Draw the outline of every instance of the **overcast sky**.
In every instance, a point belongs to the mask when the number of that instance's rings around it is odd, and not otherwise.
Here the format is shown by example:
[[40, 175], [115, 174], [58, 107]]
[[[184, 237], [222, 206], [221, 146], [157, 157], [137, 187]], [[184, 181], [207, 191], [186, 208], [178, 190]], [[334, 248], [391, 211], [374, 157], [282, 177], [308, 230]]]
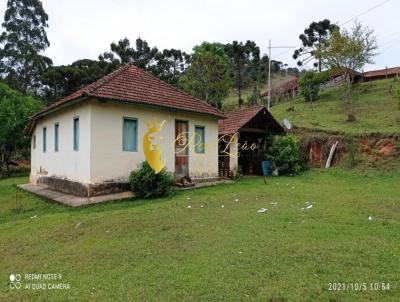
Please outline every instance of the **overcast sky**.
[[[171, 1], [165, 0], [42, 0], [44, 8], [49, 16], [48, 36], [51, 46], [46, 52], [55, 65], [69, 64], [76, 60], [84, 58], [96, 59], [100, 53], [108, 50], [111, 42], [127, 37], [133, 42], [139, 36], [160, 49], [175, 48], [190, 52], [193, 46], [204, 41], [228, 43], [234, 40], [245, 41], [249, 39], [255, 41], [260, 47], [263, 53], [267, 51], [268, 39], [276, 46], [294, 46], [299, 45], [298, 35], [313, 21], [317, 21], [327, 18], [334, 22], [341, 24], [379, 4], [385, 0], [365, 0], [361, 1], [341, 0], [330, 1], [322, 0], [297, 1], [293, 0], [266, 1], [246, 0], [239, 1], [233, 0], [175, 0]], [[400, 65], [400, 31], [399, 24], [400, 0], [391, 0], [357, 19], [374, 30], [380, 45], [380, 54], [376, 57], [374, 66], [368, 66], [366, 70]], [[291, 57], [293, 51], [284, 49], [274, 49], [272, 57], [294, 66], [295, 62]], [[0, 4], [0, 13], [3, 17], [7, 2], [3, 0]], [[344, 26], [352, 26], [351, 22]]]

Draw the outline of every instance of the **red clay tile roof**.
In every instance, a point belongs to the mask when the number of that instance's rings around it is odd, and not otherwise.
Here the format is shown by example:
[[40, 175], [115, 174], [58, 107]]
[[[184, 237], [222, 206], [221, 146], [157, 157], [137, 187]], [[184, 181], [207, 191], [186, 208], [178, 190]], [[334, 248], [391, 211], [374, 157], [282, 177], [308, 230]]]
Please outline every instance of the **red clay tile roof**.
[[218, 121], [218, 130], [219, 134], [232, 134], [237, 132], [241, 128], [247, 124], [251, 119], [257, 115], [260, 111], [265, 110], [268, 115], [268, 117], [273, 123], [277, 129], [282, 130], [278, 132], [284, 132], [284, 131], [279, 124], [270, 113], [264, 106], [255, 106], [239, 109], [226, 113], [226, 119], [222, 119]]
[[68, 103], [81, 97], [90, 97], [135, 103], [146, 104], [187, 111], [212, 115], [223, 118], [225, 117], [223, 113], [205, 102], [198, 99], [184, 92], [161, 80], [141, 69], [132, 65], [123, 65], [118, 69], [93, 83], [52, 104], [43, 110], [34, 115], [33, 118], [46, 113], [51, 110], [64, 104]]
[[364, 77], [367, 78], [380, 76], [391, 75], [395, 74], [393, 75], [399, 74], [400, 76], [400, 67], [396, 67], [392, 68], [383, 69], [379, 70], [375, 70], [362, 73]]

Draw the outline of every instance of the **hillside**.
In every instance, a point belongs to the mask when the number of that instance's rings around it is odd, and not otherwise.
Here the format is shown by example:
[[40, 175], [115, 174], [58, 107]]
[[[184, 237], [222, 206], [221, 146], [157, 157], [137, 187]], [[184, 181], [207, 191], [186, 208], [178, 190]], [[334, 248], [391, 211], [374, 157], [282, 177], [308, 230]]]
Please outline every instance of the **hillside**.
[[[228, 96], [227, 97], [224, 101], [224, 109], [225, 111], [229, 111], [233, 109], [238, 106], [238, 97], [237, 92], [235, 89], [231, 89]], [[272, 89], [273, 89], [294, 78], [294, 76], [288, 75], [284, 73], [273, 73], [271, 76], [271, 83]], [[244, 104], [246, 104], [249, 96], [250, 96], [253, 90], [253, 86], [251, 84], [251, 86], [247, 88], [242, 91], [242, 97], [244, 101]], [[262, 94], [268, 90], [268, 84], [266, 83], [262, 86], [261, 91]]]
[[307, 128], [315, 130], [332, 131], [354, 134], [359, 134], [380, 133], [385, 134], [400, 133], [400, 112], [395, 95], [396, 90], [400, 88], [400, 80], [395, 80], [384, 80], [359, 84], [355, 87], [354, 100], [357, 121], [352, 123], [346, 122], [346, 115], [341, 104], [338, 100], [334, 88], [320, 92], [320, 99], [312, 103], [306, 102], [300, 97], [294, 100], [294, 111], [286, 111], [293, 103], [290, 101], [283, 102], [271, 108], [271, 112], [280, 123], [284, 118], [288, 118], [294, 126], [302, 128]]

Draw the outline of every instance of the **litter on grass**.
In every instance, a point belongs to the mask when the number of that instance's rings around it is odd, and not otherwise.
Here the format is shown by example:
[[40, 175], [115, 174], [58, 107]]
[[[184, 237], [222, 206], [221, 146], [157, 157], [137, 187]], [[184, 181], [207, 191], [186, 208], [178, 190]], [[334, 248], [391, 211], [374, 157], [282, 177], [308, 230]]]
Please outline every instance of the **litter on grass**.
[[256, 212], [261, 213], [265, 213], [269, 210], [265, 208], [261, 208]]
[[33, 219], [37, 218], [37, 215], [35, 215], [29, 218]]
[[370, 215], [368, 218], [369, 221], [372, 221], [373, 219], [372, 215], [371, 217]]
[[239, 202], [239, 199], [235, 199], [235, 202]]
[[190, 209], [193, 207], [190, 205], [188, 205], [187, 208]]
[[310, 209], [314, 206], [311, 204], [307, 206], [306, 209]]
[[222, 203], [221, 208], [224, 208], [224, 205]]

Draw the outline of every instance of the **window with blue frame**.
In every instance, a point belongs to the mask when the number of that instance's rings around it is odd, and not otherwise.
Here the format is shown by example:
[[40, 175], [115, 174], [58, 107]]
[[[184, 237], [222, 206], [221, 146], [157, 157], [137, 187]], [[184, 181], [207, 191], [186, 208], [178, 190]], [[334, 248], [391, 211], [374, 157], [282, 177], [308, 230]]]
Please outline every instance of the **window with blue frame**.
[[59, 123], [56, 123], [54, 127], [54, 133], [55, 137], [54, 138], [54, 142], [55, 152], [58, 152], [59, 150]]
[[75, 117], [73, 121], [73, 149], [74, 151], [78, 151], [79, 149], [79, 117]]
[[198, 153], [205, 153], [205, 127], [203, 126], [195, 126], [195, 152]]
[[137, 150], [137, 119], [131, 118], [123, 118], [123, 144], [122, 142], [123, 147], [123, 151], [132, 152], [136, 152]]
[[45, 153], [47, 149], [47, 129], [45, 126], [43, 129], [43, 152]]

